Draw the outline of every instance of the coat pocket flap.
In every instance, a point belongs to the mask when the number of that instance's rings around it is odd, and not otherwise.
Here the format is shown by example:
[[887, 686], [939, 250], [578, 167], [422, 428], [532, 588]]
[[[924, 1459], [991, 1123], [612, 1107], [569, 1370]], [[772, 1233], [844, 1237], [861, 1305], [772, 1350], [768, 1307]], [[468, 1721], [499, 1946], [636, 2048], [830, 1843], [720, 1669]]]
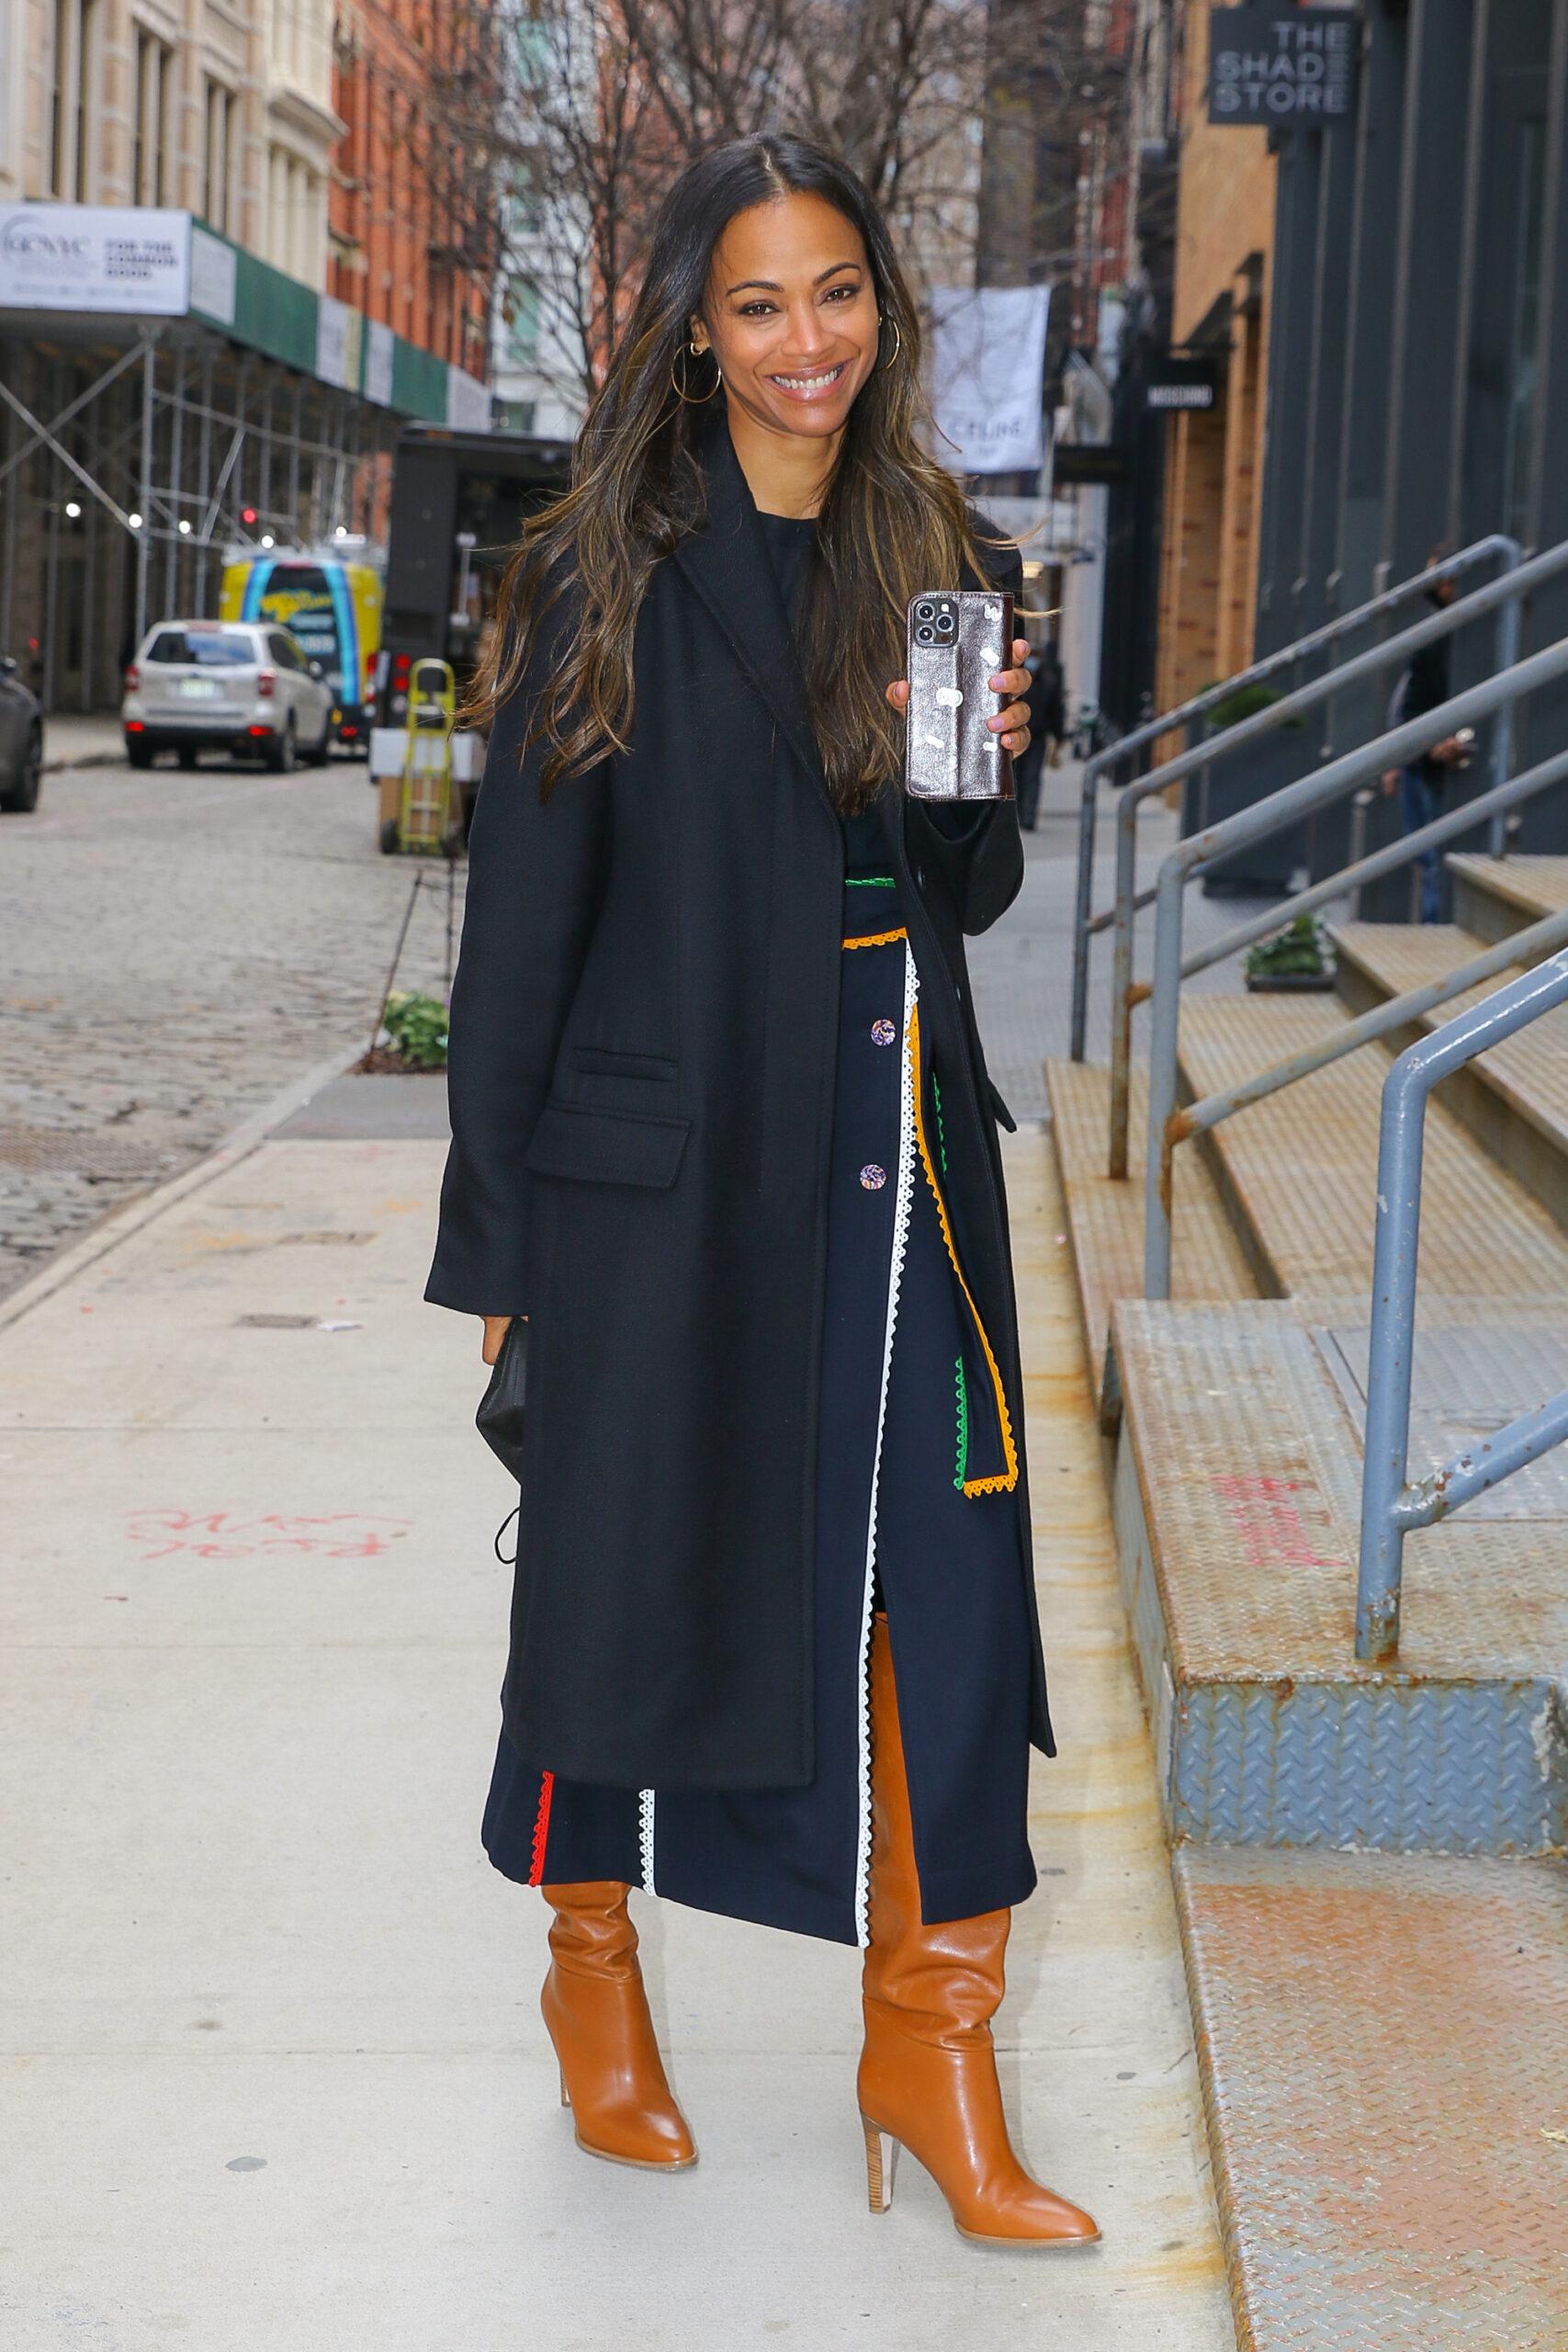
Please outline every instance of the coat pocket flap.
[[690, 1128], [690, 1120], [659, 1118], [549, 1102], [536, 1123], [525, 1163], [530, 1172], [575, 1181], [667, 1188], [674, 1183]]

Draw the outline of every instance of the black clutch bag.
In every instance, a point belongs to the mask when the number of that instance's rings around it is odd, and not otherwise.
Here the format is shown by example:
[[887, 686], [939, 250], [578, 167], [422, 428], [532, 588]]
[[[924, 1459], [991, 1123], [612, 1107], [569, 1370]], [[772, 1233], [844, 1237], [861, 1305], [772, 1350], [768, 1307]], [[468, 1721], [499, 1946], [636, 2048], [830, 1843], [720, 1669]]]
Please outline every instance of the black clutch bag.
[[488, 1385], [476, 1413], [476, 1427], [511, 1476], [521, 1484], [529, 1328], [525, 1317], [514, 1317], [509, 1324]]

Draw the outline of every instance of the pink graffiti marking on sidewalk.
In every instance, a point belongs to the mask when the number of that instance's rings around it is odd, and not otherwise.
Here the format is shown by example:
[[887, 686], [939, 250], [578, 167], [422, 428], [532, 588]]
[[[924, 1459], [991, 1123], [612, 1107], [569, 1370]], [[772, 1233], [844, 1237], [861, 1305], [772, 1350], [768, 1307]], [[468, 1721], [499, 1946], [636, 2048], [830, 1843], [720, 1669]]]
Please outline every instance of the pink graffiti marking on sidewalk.
[[[1344, 1565], [1343, 1558], [1327, 1556], [1318, 1551], [1303, 1508], [1293, 1499], [1298, 1493], [1314, 1494], [1310, 1483], [1266, 1475], [1231, 1474], [1216, 1476], [1212, 1482], [1213, 1492], [1224, 1503], [1248, 1564], [1334, 1568]], [[1326, 1531], [1332, 1523], [1320, 1502], [1309, 1516]]]
[[178, 1510], [140, 1509], [128, 1514], [127, 1535], [149, 1562], [181, 1554], [205, 1559], [224, 1560], [291, 1554], [338, 1559], [367, 1559], [387, 1556], [394, 1541], [410, 1530], [411, 1521], [354, 1512], [315, 1514], [264, 1513], [251, 1516]]

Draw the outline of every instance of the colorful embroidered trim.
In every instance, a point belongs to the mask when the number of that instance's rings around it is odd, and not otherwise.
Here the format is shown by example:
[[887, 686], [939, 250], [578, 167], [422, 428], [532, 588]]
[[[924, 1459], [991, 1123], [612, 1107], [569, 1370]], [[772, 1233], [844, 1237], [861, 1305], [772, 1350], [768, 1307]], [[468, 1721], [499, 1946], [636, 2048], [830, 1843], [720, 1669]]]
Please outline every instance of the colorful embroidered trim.
[[546, 1860], [546, 1851], [553, 1792], [554, 1773], [547, 1771], [542, 1774], [538, 1803], [532, 1840], [529, 1885], [537, 1885], [542, 1883]]
[[968, 1437], [968, 1402], [963, 1359], [962, 1354], [955, 1361], [956, 1420], [956, 1464], [953, 1484], [960, 1492], [964, 1492], [967, 1468]]
[[844, 878], [846, 888], [867, 887], [896, 888], [896, 877], [889, 876], [853, 876], [846, 875]]
[[881, 1467], [897, 1322], [915, 1189], [916, 1124], [914, 1111], [914, 1067], [911, 1051], [918, 983], [913, 956], [906, 946], [903, 1044], [900, 1058], [899, 1148], [882, 1366], [869, 1502], [859, 1662], [859, 1804], [855, 1906], [857, 1941], [863, 1949], [870, 1941], [870, 1875], [873, 1837], [872, 1741], [870, 1668]]
[[996, 1491], [1012, 1491], [1018, 1484], [1019, 1467], [1017, 1453], [1000, 1370], [957, 1255], [946, 1204], [927, 1140], [922, 1112], [921, 1058], [918, 1009], [911, 1011], [909, 1040], [913, 1071], [913, 1099], [915, 1132], [926, 1177], [935, 1200], [941, 1229], [949, 1258], [972, 1317], [994, 1389], [1006, 1467], [1004, 1473], [989, 1477], [964, 1480], [962, 1491], [968, 1497]]
[[650, 1894], [655, 1893], [654, 1855], [655, 1792], [650, 1789], [638, 1792], [638, 1838], [642, 1887]]
[[931, 1088], [937, 1133], [939, 1164], [943, 1176], [949, 1171], [945, 1147], [945, 1141], [939, 1087], [933, 1071], [931, 1079]]
[[902, 927], [873, 935], [845, 937], [841, 944], [845, 950], [871, 947], [906, 941], [908, 936], [907, 931]]

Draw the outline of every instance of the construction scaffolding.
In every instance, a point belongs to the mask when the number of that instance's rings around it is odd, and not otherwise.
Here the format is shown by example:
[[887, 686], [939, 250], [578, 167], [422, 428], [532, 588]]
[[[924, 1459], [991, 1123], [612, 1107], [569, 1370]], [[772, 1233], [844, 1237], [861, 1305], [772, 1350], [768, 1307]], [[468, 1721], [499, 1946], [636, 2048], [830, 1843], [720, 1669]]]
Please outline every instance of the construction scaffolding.
[[105, 708], [118, 700], [120, 670], [150, 624], [164, 616], [215, 613], [225, 552], [317, 545], [342, 531], [372, 538], [383, 536], [398, 415], [360, 394], [308, 376], [189, 318], [152, 321], [6, 313], [0, 345], [0, 646], [18, 658], [47, 711]]

